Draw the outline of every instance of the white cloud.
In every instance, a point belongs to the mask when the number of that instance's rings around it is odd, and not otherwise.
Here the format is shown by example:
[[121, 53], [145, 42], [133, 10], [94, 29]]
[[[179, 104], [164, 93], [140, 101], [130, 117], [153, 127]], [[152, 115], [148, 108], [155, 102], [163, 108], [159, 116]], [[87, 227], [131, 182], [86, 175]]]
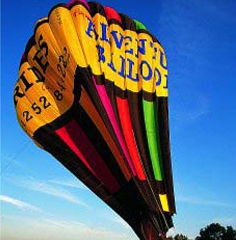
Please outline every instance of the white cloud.
[[178, 233], [177, 232], [175, 228], [173, 227], [169, 229], [166, 235], [168, 236], [166, 237], [174, 236]]
[[61, 180], [60, 178], [60, 180], [56, 179], [53, 179], [49, 180], [49, 182], [54, 184], [63, 186], [73, 188], [84, 189], [88, 189], [85, 185], [78, 180], [76, 179], [65, 179]]
[[0, 201], [5, 203], [10, 204], [22, 210], [27, 210], [37, 212], [41, 212], [43, 211], [39, 208], [30, 204], [14, 198], [8, 196], [2, 195], [0, 195]]
[[111, 220], [119, 224], [123, 227], [127, 229], [131, 228], [130, 227], [128, 223], [126, 222], [121, 218], [117, 216], [117, 217], [112, 218]]
[[58, 186], [56, 186], [47, 181], [38, 180], [32, 177], [28, 178], [20, 177], [13, 177], [13, 176], [7, 180], [10, 181], [14, 184], [20, 187], [26, 188], [26, 189], [42, 193], [56, 197], [67, 201], [76, 204], [80, 205], [87, 208], [91, 208], [87, 204], [76, 196], [66, 189], [62, 187]]
[[[136, 240], [137, 238], [132, 232], [128, 233], [124, 233], [120, 231], [114, 231], [94, 226], [77, 221], [66, 221], [58, 219], [52, 218], [47, 218], [37, 217], [32, 218], [28, 217], [4, 216], [3, 223], [3, 235], [4, 239], [21, 240], [28, 240], [32, 239], [39, 240], [53, 239], [62, 240], [68, 240], [66, 239], [75, 240], [79, 239], [82, 240], [111, 240], [124, 240], [122, 239], [131, 240]], [[14, 235], [12, 226], [14, 226], [15, 231], [17, 231], [19, 235], [17, 236]], [[21, 224], [17, 223], [21, 222]]]
[[45, 222], [49, 223], [49, 224], [54, 226], [57, 227], [61, 228], [61, 227], [69, 229], [73, 227], [71, 226], [76, 227], [85, 227], [85, 224], [84, 224], [80, 222], [66, 221], [51, 219], [45, 219]]

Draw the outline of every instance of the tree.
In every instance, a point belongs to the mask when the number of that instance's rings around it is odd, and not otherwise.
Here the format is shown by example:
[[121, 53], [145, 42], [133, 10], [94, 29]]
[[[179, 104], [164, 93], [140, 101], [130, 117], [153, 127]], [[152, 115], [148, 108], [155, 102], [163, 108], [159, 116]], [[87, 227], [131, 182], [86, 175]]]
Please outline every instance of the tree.
[[196, 237], [196, 240], [236, 240], [236, 230], [234, 230], [231, 226], [227, 226], [227, 228], [226, 228], [222, 226], [218, 223], [213, 223], [201, 229], [200, 232], [200, 236]]
[[[236, 240], [236, 229], [232, 229], [234, 228], [231, 226], [227, 226], [226, 228], [218, 223], [213, 223], [201, 229], [200, 230], [199, 236], [196, 237], [195, 240]], [[176, 237], [168, 237], [167, 240], [190, 240], [188, 237], [182, 234], [178, 234], [174, 236]]]
[[179, 234], [175, 235], [175, 237], [169, 237], [166, 239], [171, 240], [188, 240], [190, 239], [186, 236], [182, 234]]
[[224, 236], [223, 240], [236, 240], [236, 230], [232, 228], [234, 227], [231, 226], [227, 226], [225, 235]]
[[177, 234], [174, 238], [174, 240], [189, 240], [188, 237], [182, 234]]

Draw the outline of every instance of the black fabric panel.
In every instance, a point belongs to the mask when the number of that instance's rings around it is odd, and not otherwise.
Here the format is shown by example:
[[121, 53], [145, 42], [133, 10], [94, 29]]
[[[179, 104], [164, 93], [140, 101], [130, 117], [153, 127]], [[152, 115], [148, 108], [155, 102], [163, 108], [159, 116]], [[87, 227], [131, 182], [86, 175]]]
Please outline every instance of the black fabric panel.
[[118, 123], [120, 130], [121, 128], [121, 127], [118, 111], [116, 103], [116, 99], [115, 88], [116, 88], [113, 82], [109, 81], [110, 80], [105, 80], [105, 85], [106, 91], [109, 97], [113, 110], [115, 114], [115, 117]]
[[150, 102], [153, 102], [155, 99], [156, 98], [155, 93], [151, 93], [149, 92], [143, 91], [143, 99]]
[[93, 18], [97, 13], [98, 13], [104, 16], [105, 18], [106, 16], [105, 11], [102, 5], [96, 2], [88, 2], [90, 9], [90, 13]]
[[153, 42], [157, 42], [158, 43], [162, 46], [162, 45], [156, 37], [157, 36], [152, 35], [154, 34], [149, 33], [150, 36], [151, 34], [153, 41]]
[[36, 23], [34, 30], [34, 37], [36, 34], [36, 32], [39, 27], [43, 24], [45, 23], [49, 23], [49, 22], [48, 18], [46, 18]]
[[24, 53], [22, 56], [19, 67], [19, 71], [20, 69], [22, 64], [26, 62], [27, 62], [26, 54]]
[[35, 38], [34, 34], [32, 37], [31, 35], [31, 37], [28, 41], [25, 48], [25, 52], [24, 52], [26, 59], [31, 48], [35, 45], [36, 45]]
[[142, 93], [136, 93], [128, 92], [128, 96], [132, 125], [137, 145], [147, 176], [150, 179], [154, 179], [154, 175], [151, 162], [150, 159], [150, 155], [148, 150], [147, 139], [145, 130], [145, 126], [143, 113], [142, 100]]
[[144, 29], [137, 29], [136, 31], [139, 35], [139, 33], [143, 33], [149, 35], [151, 38], [152, 36], [148, 30]]
[[120, 88], [116, 86], [115, 87], [115, 92], [116, 96], [122, 99], [126, 99], [127, 97], [127, 90], [125, 90], [125, 91]]
[[158, 106], [158, 124], [159, 128], [160, 144], [163, 162], [164, 178], [165, 185], [167, 192], [170, 210], [171, 212], [175, 213], [176, 211], [175, 207], [174, 194], [173, 184], [172, 169], [171, 161], [170, 148], [169, 130], [168, 109], [168, 98], [163, 97], [159, 97], [157, 102], [156, 103]]
[[[134, 226], [133, 228], [136, 233], [140, 238], [141, 239], [143, 239], [143, 235], [141, 231], [141, 227], [140, 224], [141, 222], [150, 221], [149, 216], [149, 211], [145, 202], [142, 196], [138, 193], [136, 188], [136, 184], [132, 181], [133, 182], [129, 182], [125, 187], [124, 185], [123, 191], [120, 191], [115, 194], [115, 198], [120, 202], [121, 202], [125, 201], [127, 205], [125, 207], [123, 210], [124, 212], [128, 212], [130, 211], [129, 206], [132, 205], [133, 207], [133, 213], [132, 218], [130, 221], [134, 223], [135, 228]], [[159, 232], [160, 227], [158, 226], [154, 228]]]
[[85, 131], [87, 136], [94, 145], [94, 146], [99, 153], [100, 155], [103, 159], [108, 168], [116, 179], [120, 186], [124, 186], [127, 182], [114, 157], [106, 142], [105, 142], [103, 137], [96, 127], [92, 121], [86, 113], [81, 106], [78, 106], [78, 109], [75, 114], [74, 117], [76, 121], [84, 131], [84, 133]]
[[165, 194], [165, 188], [162, 181], [153, 180], [152, 182], [152, 186], [154, 186], [154, 189], [158, 189], [158, 193], [161, 194]]
[[[99, 76], [101, 75], [95, 75], [93, 74], [95, 80], [97, 85], [104, 85], [104, 75]], [[90, 67], [89, 68], [89, 69], [92, 74], [92, 71]]]
[[[157, 191], [158, 187], [154, 181], [153, 182], [149, 180], [149, 182], [147, 181], [139, 181], [138, 183], [144, 194], [146, 199], [148, 200], [149, 210], [150, 212], [155, 213], [155, 217], [158, 221], [158, 225], [160, 229], [164, 229], [167, 228], [164, 218], [165, 217], [162, 211], [161, 203], [159, 199], [159, 197]], [[154, 192], [151, 191], [151, 187], [152, 188]]]
[[135, 24], [132, 19], [128, 16], [124, 14], [120, 13], [119, 15], [120, 15], [122, 22], [122, 28], [125, 30], [130, 30], [136, 32], [136, 29]]
[[108, 22], [109, 25], [113, 24], [120, 25], [118, 26], [122, 27], [122, 25], [120, 21], [116, 19], [108, 19], [107, 18]]

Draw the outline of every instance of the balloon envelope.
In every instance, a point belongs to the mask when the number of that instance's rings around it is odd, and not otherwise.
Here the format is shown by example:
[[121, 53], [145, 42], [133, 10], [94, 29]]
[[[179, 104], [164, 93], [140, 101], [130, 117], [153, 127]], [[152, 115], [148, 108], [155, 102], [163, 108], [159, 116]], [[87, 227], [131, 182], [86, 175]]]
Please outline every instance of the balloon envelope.
[[168, 117], [168, 96], [167, 67], [166, 56], [163, 48], [155, 36], [148, 31], [143, 24], [109, 7], [104, 7], [98, 3], [81, 1], [76, 0], [66, 4], [59, 4], [52, 8], [47, 18], [40, 19], [36, 24], [34, 34], [30, 39], [27, 45], [20, 64], [19, 77], [14, 90], [14, 101], [18, 120], [21, 126], [37, 145], [49, 152], [124, 219], [129, 223], [140, 239], [157, 239], [162, 237], [172, 225], [172, 216], [175, 211], [175, 206], [171, 165]]

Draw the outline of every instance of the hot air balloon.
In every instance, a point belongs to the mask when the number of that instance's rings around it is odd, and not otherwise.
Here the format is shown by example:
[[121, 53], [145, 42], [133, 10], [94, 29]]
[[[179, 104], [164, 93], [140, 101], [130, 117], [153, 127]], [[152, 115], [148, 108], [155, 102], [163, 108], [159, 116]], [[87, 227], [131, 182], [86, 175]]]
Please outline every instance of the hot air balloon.
[[27, 43], [20, 65], [19, 76], [14, 89], [14, 102], [18, 120], [22, 128], [37, 145], [50, 153], [126, 221], [132, 228], [141, 240], [165, 239], [166, 232], [173, 226], [172, 217], [175, 212], [175, 205], [171, 164], [168, 116], [168, 87], [167, 76], [168, 72], [165, 52], [157, 38], [148, 31], [142, 23], [101, 4], [82, 0], [76, 0], [66, 4], [60, 4], [53, 7], [47, 17], [37, 21], [33, 35]]

